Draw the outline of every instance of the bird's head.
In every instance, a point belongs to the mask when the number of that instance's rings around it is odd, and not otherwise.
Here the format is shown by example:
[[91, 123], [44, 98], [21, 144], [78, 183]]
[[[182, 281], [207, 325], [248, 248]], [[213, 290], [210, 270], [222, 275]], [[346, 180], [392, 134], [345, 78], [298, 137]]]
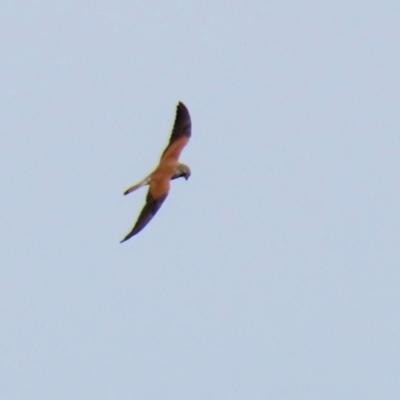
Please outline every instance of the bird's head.
[[183, 177], [187, 180], [190, 176], [191, 175], [191, 171], [189, 167], [187, 165], [180, 163], [179, 163], [175, 169], [172, 179], [176, 179], [182, 177]]

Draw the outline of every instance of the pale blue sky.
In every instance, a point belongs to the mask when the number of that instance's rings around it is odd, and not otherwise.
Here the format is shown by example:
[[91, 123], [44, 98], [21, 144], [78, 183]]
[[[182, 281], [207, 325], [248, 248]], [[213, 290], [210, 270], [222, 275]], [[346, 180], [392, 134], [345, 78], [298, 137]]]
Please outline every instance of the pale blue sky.
[[[105, 400], [124, 399], [219, 400], [282, 400], [395, 399], [400, 397], [400, 267], [400, 3], [396, 1], [128, 1], [5, 1], [0, 7], [0, 168], [2, 231], [0, 250], [0, 400]], [[131, 228], [144, 203], [145, 190], [123, 197], [122, 191], [151, 172], [167, 142], [179, 99], [189, 107], [193, 121], [192, 139], [180, 158], [192, 168], [191, 179], [174, 181], [169, 198], [144, 231], [122, 245], [118, 243]]]

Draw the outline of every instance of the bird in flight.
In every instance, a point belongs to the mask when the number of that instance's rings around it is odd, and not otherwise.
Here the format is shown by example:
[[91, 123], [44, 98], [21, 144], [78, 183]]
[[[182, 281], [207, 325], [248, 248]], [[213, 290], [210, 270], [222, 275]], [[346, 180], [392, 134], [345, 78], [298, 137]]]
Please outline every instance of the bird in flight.
[[159, 163], [157, 167], [151, 174], [141, 181], [128, 189], [123, 193], [126, 195], [146, 185], [150, 185], [147, 195], [145, 204], [133, 228], [120, 243], [124, 242], [141, 231], [155, 215], [168, 195], [170, 187], [170, 180], [183, 177], [187, 180], [190, 176], [191, 172], [188, 166], [179, 162], [179, 156], [191, 137], [191, 121], [189, 111], [183, 103], [179, 102], [177, 106], [175, 120], [171, 136], [169, 142], [162, 155]]

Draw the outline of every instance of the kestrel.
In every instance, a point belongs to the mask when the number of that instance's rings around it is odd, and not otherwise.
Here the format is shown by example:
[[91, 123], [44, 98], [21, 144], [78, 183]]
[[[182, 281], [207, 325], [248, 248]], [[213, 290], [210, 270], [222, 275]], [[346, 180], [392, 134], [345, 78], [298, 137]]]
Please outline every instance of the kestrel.
[[147, 225], [157, 212], [168, 195], [170, 187], [170, 180], [183, 177], [187, 180], [190, 176], [191, 172], [188, 166], [179, 162], [179, 156], [191, 137], [191, 120], [187, 107], [180, 101], [177, 106], [175, 121], [168, 145], [162, 154], [160, 161], [156, 169], [148, 176], [140, 182], [125, 191], [124, 196], [143, 186], [150, 185], [147, 195], [145, 204], [133, 228], [128, 234], [120, 243], [122, 243], [138, 233]]

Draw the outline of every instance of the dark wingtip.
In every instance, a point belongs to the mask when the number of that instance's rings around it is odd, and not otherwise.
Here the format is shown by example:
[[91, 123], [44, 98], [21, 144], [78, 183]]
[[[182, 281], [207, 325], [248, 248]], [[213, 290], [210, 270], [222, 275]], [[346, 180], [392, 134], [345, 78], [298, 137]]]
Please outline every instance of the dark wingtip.
[[121, 244], [130, 239], [137, 234], [140, 230], [138, 231], [134, 231], [134, 230], [128, 234], [124, 239], [120, 241], [120, 245]]
[[125, 242], [131, 238], [131, 237], [135, 235], [131, 233], [128, 234], [128, 235], [123, 238], [120, 242], [120, 244], [124, 243]]
[[177, 106], [178, 110], [179, 108], [187, 110], [187, 108], [183, 102], [179, 101]]

